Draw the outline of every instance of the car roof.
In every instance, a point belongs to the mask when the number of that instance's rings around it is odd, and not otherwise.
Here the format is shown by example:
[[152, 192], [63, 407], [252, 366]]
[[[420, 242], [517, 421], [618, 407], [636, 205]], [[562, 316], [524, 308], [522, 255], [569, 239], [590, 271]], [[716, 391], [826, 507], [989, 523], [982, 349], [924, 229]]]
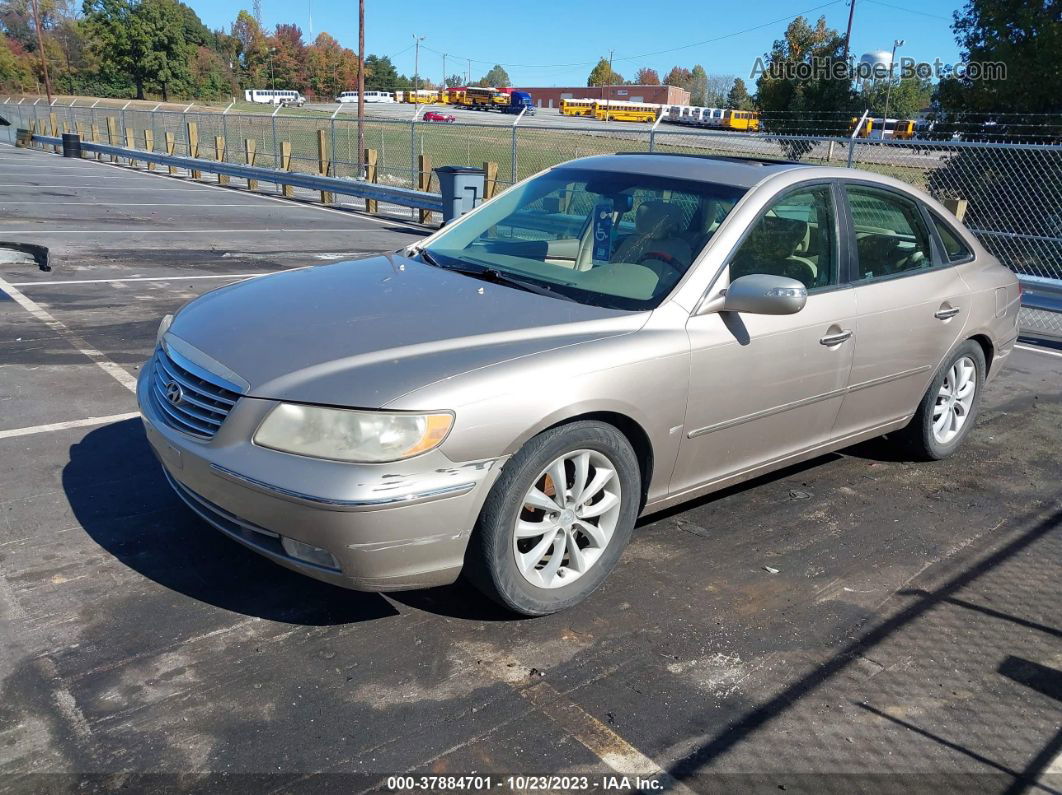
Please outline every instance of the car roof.
[[591, 156], [570, 161], [555, 167], [559, 169], [571, 168], [668, 177], [677, 179], [701, 181], [747, 188], [751, 188], [773, 174], [796, 169], [814, 170], [820, 167], [798, 162], [763, 158], [633, 152], [610, 155]]

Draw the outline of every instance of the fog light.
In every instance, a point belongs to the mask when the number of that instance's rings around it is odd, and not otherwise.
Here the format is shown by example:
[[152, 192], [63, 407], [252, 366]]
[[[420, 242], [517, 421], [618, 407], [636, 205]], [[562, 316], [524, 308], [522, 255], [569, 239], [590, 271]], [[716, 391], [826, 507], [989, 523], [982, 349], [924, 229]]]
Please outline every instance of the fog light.
[[282, 536], [281, 541], [284, 551], [293, 558], [319, 566], [338, 570], [339, 566], [332, 554], [324, 549]]

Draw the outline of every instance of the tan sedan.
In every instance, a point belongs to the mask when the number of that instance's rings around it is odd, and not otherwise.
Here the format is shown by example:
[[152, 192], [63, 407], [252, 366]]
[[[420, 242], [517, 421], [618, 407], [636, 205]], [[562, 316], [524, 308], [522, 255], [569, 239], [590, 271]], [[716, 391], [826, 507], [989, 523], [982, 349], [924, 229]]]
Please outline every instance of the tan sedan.
[[1018, 282], [935, 200], [901, 182], [866, 172], [755, 160], [634, 154], [576, 159], [526, 180], [421, 242], [393, 255], [281, 273], [207, 293], [162, 322], [156, 354], [141, 375], [138, 395], [147, 433], [175, 490], [200, 516], [236, 540], [290, 568], [347, 588], [387, 590], [444, 585], [465, 572], [487, 595], [516, 611], [535, 616], [572, 606], [593, 592], [619, 560], [637, 517], [862, 440], [887, 433], [918, 459], [952, 455], [973, 426], [984, 382], [998, 371], [1017, 338]]

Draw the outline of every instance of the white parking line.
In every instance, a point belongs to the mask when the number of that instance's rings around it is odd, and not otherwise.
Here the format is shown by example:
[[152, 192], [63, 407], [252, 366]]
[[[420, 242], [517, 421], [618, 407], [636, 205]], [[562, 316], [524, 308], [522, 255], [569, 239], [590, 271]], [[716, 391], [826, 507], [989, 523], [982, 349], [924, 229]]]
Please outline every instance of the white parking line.
[[28, 282], [21, 282], [9, 283], [15, 287], [29, 287], [53, 285], [94, 284], [120, 282], [156, 282], [179, 281], [210, 279], [242, 279], [268, 275], [273, 272], [261, 272], [259, 273], [212, 275], [183, 275], [156, 277], [126, 277], [109, 279], [63, 280]]
[[1015, 344], [1014, 348], [1021, 350], [1055, 357], [1062, 358], [1062, 352], [1031, 346], [1019, 344]]
[[[87, 229], [75, 230], [49, 229], [11, 230], [0, 228], [4, 236], [31, 234], [121, 234], [132, 235], [155, 234], [214, 234], [247, 233], [261, 231], [256, 228], [232, 229], [186, 229], [170, 230], [148, 229], [109, 229], [91, 230]], [[282, 228], [270, 228], [268, 232], [285, 233], [302, 233], [345, 232], [360, 231], [349, 228], [308, 228], [304, 229]]]
[[0, 277], [0, 291], [7, 294], [32, 315], [60, 335], [77, 350], [90, 359], [98, 366], [122, 385], [134, 393], [136, 392], [136, 379], [128, 372], [108, 359], [105, 355], [82, 338], [7, 281]]
[[[128, 206], [161, 207], [191, 207], [195, 208], [204, 207], [254, 207], [249, 203], [221, 204], [189, 203], [143, 203], [107, 202], [106, 207]], [[9, 201], [0, 199], [0, 206], [17, 205], [28, 205], [99, 206], [99, 202], [58, 202], [36, 201]]]
[[28, 427], [5, 430], [0, 430], [0, 439], [4, 439], [41, 433], [50, 432], [74, 428], [108, 424], [139, 417], [139, 412], [128, 412], [126, 413], [61, 422]]

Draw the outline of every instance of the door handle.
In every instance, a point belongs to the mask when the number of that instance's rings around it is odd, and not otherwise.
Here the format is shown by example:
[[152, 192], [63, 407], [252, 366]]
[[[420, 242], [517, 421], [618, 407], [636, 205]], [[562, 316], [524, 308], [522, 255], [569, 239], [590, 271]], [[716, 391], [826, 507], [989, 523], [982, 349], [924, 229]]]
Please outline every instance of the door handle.
[[852, 337], [852, 330], [845, 330], [840, 332], [823, 336], [819, 341], [821, 345], [828, 346], [839, 345]]
[[948, 308], [942, 308], [935, 312], [934, 317], [940, 320], [947, 320], [957, 315], [960, 311], [960, 307], [950, 307]]

